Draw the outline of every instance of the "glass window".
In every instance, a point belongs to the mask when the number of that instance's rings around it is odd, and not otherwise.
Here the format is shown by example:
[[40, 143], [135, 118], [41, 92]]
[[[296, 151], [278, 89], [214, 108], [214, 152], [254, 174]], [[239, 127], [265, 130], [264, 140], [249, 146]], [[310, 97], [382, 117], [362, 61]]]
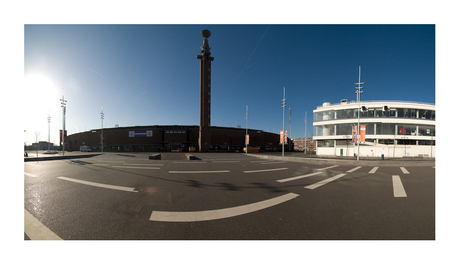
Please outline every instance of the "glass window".
[[349, 124], [338, 124], [336, 127], [337, 132], [336, 135], [351, 135], [352, 133], [352, 126]]

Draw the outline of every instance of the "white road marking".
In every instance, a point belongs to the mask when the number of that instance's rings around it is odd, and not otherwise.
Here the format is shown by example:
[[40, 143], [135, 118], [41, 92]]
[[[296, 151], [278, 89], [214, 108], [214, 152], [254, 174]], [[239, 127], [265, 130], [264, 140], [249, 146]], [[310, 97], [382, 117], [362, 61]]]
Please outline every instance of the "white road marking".
[[93, 166], [103, 166], [107, 167], [110, 165], [106, 164], [90, 164]]
[[407, 168], [403, 167], [400, 167], [400, 168], [404, 174], [410, 174], [410, 172], [405, 169]]
[[377, 171], [379, 167], [375, 167], [370, 171], [367, 173], [373, 174]]
[[229, 161], [223, 160], [212, 160], [209, 162], [216, 163], [230, 163], [241, 162], [239, 161], [233, 161], [227, 160]]
[[324, 170], [336, 167], [339, 165], [333, 165], [335, 166], [325, 167], [327, 168], [315, 169], [318, 170]]
[[272, 162], [260, 163], [263, 164], [274, 164], [287, 163], [284, 161], [280, 161], [282, 162]]
[[346, 175], [347, 174], [340, 174], [335, 176], [321, 181], [311, 185], [305, 187], [305, 188], [310, 189], [315, 189], [321, 186], [338, 179]]
[[174, 162], [172, 163], [177, 163], [192, 164], [204, 164], [208, 162], [198, 162], [190, 161], [188, 162]]
[[299, 179], [308, 177], [324, 173], [320, 171], [321, 172], [315, 172], [310, 174], [298, 176], [284, 179], [278, 180], [276, 181], [279, 182], [285, 182]]
[[32, 240], [63, 240], [40, 222], [34, 217], [26, 210], [24, 208], [24, 231], [28, 237]]
[[182, 173], [186, 174], [191, 173], [191, 174], [196, 173], [227, 173], [231, 171], [228, 170], [221, 170], [217, 171], [170, 171], [168, 172], [173, 174], [177, 173], [181, 174]]
[[86, 181], [75, 179], [64, 177], [56, 177], [59, 179], [65, 180], [82, 184], [87, 185], [104, 188], [116, 190], [126, 191], [133, 192], [139, 192], [134, 190], [135, 188], [120, 186], [119, 186], [104, 184], [93, 182]]
[[355, 171], [361, 168], [363, 166], [359, 166], [357, 167], [356, 167], [350, 170], [346, 171], [346, 172], [350, 173]]
[[146, 167], [130, 166], [111, 166], [113, 167], [118, 168], [122, 168], [137, 169], [161, 169], [158, 167]]
[[29, 177], [39, 177], [37, 175], [29, 173], [24, 172], [24, 176], [25, 175]]
[[399, 176], [400, 175], [393, 175], [392, 178], [393, 183], [394, 197], [407, 197], [407, 195], [404, 188], [401, 180]]
[[214, 220], [232, 217], [241, 215], [253, 212], [274, 206], [293, 199], [300, 195], [292, 193], [291, 193], [263, 201], [245, 205], [223, 209], [203, 211], [183, 212], [153, 211], [150, 217], [149, 221], [177, 222], [192, 222]]
[[163, 166], [163, 164], [126, 164], [125, 162], [124, 166]]
[[252, 173], [263, 172], [274, 171], [285, 170], [289, 168], [277, 168], [275, 169], [269, 169], [261, 170], [245, 171], [242, 172], [246, 173]]

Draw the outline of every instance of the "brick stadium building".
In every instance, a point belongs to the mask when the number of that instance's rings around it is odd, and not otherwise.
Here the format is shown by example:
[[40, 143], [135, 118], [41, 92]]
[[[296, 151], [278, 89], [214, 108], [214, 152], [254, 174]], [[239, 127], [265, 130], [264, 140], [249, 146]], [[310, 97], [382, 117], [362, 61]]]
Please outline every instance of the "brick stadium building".
[[[132, 151], [136, 152], [165, 151], [198, 151], [202, 152], [213, 151], [238, 151], [242, 152], [245, 144], [246, 129], [211, 126], [211, 61], [215, 60], [211, 55], [208, 39], [211, 35], [210, 30], [203, 30], [201, 35], [204, 39], [201, 48], [201, 54], [196, 57], [200, 60], [200, 126], [182, 126], [178, 125], [166, 126], [155, 125], [151, 126], [140, 126], [119, 128], [103, 128], [103, 151]], [[80, 150], [80, 146], [87, 145], [94, 151], [101, 151], [101, 130], [92, 130], [86, 132], [68, 135], [66, 141], [65, 149], [74, 151]], [[248, 130], [249, 138], [249, 147], [256, 147], [263, 151], [277, 151], [281, 150], [279, 134], [270, 133], [259, 130]]]
[[[173, 151], [199, 151], [199, 126], [187, 126], [175, 125], [169, 126], [155, 125], [153, 126], [141, 126], [129, 127], [107, 128], [103, 128], [104, 144], [104, 151], [128, 152]], [[242, 152], [245, 144], [245, 139], [246, 129], [242, 128], [219, 127], [211, 126], [210, 129], [212, 142], [210, 144], [208, 151], [217, 151]], [[81, 145], [88, 145], [93, 151], [101, 151], [101, 129], [74, 134], [67, 136], [66, 147], [67, 151], [78, 151]], [[280, 138], [279, 134], [249, 129], [248, 131], [250, 142], [250, 147], [256, 147], [263, 151], [281, 151], [281, 146], [279, 143]]]

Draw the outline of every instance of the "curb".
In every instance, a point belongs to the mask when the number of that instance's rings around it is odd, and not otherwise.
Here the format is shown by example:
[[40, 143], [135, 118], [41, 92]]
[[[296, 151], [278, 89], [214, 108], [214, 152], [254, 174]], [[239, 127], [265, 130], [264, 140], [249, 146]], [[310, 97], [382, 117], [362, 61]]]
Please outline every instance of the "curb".
[[278, 160], [296, 162], [322, 164], [329, 164], [352, 165], [359, 165], [366, 166], [364, 165], [387, 166], [407, 166], [411, 165], [418, 166], [435, 166], [435, 160], [431, 161], [399, 161], [387, 160], [373, 161], [359, 160], [361, 161], [353, 160], [330, 159], [312, 158], [286, 157], [273, 156], [269, 155], [265, 155], [247, 154], [247, 156], [257, 157], [257, 158], [273, 160]]
[[101, 155], [99, 154], [86, 154], [84, 155], [70, 155], [58, 156], [40, 157], [26, 157], [24, 158], [24, 162], [39, 161], [56, 160], [71, 159], [80, 158], [84, 158], [96, 156]]

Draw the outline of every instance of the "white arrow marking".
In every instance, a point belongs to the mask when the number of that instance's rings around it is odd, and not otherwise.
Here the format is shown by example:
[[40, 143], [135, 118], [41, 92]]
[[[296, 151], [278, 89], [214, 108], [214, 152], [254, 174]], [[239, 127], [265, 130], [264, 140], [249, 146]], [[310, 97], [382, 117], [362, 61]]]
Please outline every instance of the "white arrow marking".
[[241, 215], [253, 212], [274, 206], [290, 200], [300, 195], [291, 193], [290, 193], [285, 195], [259, 202], [246, 205], [222, 209], [205, 211], [183, 212], [153, 211], [150, 218], [150, 221], [177, 222], [192, 222], [214, 220], [232, 217]]

